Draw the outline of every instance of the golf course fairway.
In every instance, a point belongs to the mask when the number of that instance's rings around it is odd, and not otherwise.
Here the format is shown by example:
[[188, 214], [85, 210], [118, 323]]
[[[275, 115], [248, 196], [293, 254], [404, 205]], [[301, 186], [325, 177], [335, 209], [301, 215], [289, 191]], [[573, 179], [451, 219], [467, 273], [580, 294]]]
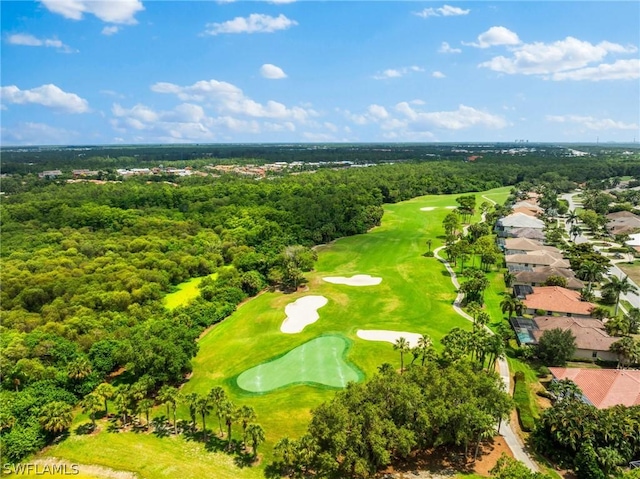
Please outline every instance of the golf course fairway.
[[[305, 273], [307, 284], [294, 293], [267, 291], [240, 305], [233, 314], [207, 331], [198, 342], [199, 354], [192, 360], [193, 376], [180, 388], [183, 397], [191, 393], [207, 394], [213, 387], [222, 386], [235, 406], [253, 406], [267, 438], [261, 449], [262, 466], [271, 462], [274, 443], [285, 436], [299, 438], [306, 432], [312, 409], [331, 399], [338, 388], [350, 380], [360, 381], [373, 376], [384, 362], [400, 369], [400, 356], [389, 342], [363, 340], [357, 336], [357, 330], [385, 330], [427, 334], [439, 351], [441, 338], [454, 328], [471, 329], [472, 324], [454, 312], [452, 306], [456, 292], [441, 261], [423, 255], [444, 243], [443, 220], [461, 194], [424, 196], [399, 203], [385, 205], [381, 225], [364, 234], [347, 237], [317, 248], [318, 258], [314, 271]], [[141, 477], [151, 479], [166, 477], [167, 469], [185, 479], [199, 479], [214, 471], [219, 478], [250, 479], [264, 476], [263, 466], [239, 468], [225, 453], [205, 451], [204, 445], [180, 437], [162, 438], [144, 434], [115, 434], [104, 431], [96, 435], [72, 435], [66, 440], [52, 446], [39, 455], [135, 472]], [[296, 334], [285, 334], [280, 330], [287, 305], [308, 295], [326, 296], [328, 303], [317, 310], [319, 319]], [[363, 287], [327, 283], [323, 277], [351, 277], [356, 275], [368, 275], [384, 279], [380, 284]], [[483, 195], [502, 204], [509, 194], [509, 187], [475, 194], [479, 205]], [[190, 414], [183, 401], [178, 407], [178, 418], [188, 420]], [[303, 374], [300, 363], [302, 359], [316, 364]], [[158, 406], [151, 417], [165, 414], [164, 406]], [[242, 435], [241, 425], [234, 425], [233, 437]], [[212, 431], [217, 429], [214, 419], [210, 419]]]

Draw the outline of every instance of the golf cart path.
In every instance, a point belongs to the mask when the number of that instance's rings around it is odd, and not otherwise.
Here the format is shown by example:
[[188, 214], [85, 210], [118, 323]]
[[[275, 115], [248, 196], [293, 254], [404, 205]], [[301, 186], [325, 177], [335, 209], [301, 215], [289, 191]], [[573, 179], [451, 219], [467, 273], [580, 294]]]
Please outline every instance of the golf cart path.
[[[538, 467], [525, 450], [524, 446], [510, 423], [502, 420], [499, 432], [505, 439], [505, 441], [516, 459], [521, 461], [531, 470], [535, 472], [539, 471]], [[509, 368], [506, 360], [502, 356], [498, 360], [500, 375], [504, 383], [508, 394], [511, 390], [511, 382]], [[448, 262], [443, 257], [439, 255], [440, 250], [444, 249], [444, 245], [434, 249], [434, 256], [441, 262], [442, 262], [449, 273], [453, 284], [458, 291], [460, 285], [453, 269]], [[461, 302], [463, 298], [463, 293], [458, 292], [452, 306], [455, 312], [469, 321], [473, 322], [473, 318], [461, 309]], [[490, 334], [495, 334], [486, 325], [485, 328]], [[481, 196], [494, 204], [496, 202], [487, 197]]]

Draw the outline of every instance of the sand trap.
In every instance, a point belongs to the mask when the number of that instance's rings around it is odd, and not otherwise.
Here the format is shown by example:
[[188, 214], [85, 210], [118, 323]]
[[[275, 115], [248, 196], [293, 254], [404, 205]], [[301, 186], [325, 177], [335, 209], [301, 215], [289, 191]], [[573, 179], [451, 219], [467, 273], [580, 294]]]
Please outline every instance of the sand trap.
[[352, 286], [366, 286], [379, 285], [383, 279], [379, 277], [373, 277], [369, 275], [354, 275], [350, 278], [344, 277], [324, 277], [323, 280], [330, 283], [337, 284]]
[[319, 315], [316, 310], [326, 305], [328, 301], [326, 297], [322, 296], [306, 296], [299, 299], [285, 307], [285, 312], [287, 316], [283, 322], [280, 329], [284, 333], [300, 333], [306, 326], [315, 322], [319, 319]]
[[446, 209], [455, 209], [458, 207], [456, 206], [445, 206]]
[[417, 346], [418, 342], [422, 335], [415, 333], [398, 331], [382, 330], [357, 330], [357, 336], [362, 339], [372, 341], [385, 341], [394, 344], [398, 338], [403, 337], [406, 339], [411, 347]]
[[420, 211], [431, 211], [437, 209], [434, 207], [424, 207], [420, 208]]

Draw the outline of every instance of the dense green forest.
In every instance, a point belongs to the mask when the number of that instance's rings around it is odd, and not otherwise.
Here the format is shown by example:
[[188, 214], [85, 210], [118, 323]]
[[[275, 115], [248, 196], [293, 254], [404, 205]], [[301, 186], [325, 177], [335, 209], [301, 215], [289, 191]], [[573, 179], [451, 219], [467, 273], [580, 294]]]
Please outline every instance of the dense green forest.
[[[637, 157], [551, 158], [532, 154], [521, 156], [493, 156], [476, 163], [461, 161], [457, 153], [452, 160], [413, 161], [411, 150], [399, 148], [391, 157], [406, 156], [408, 161], [359, 169], [323, 169], [313, 174], [287, 175], [260, 181], [232, 176], [179, 178], [171, 184], [138, 178], [101, 184], [41, 180], [31, 173], [3, 177], [1, 262], [2, 268], [0, 359], [0, 427], [3, 456], [13, 461], [45, 445], [55, 434], [42, 420], [42, 413], [52, 402], [73, 405], [104, 382], [130, 385], [144, 395], [152, 395], [164, 385], [181, 383], [190, 370], [190, 360], [197, 352], [196, 338], [205, 328], [227, 317], [241, 301], [266, 287], [286, 286], [312, 265], [310, 246], [365, 232], [380, 223], [383, 203], [395, 202], [425, 194], [458, 193], [483, 190], [523, 182], [550, 182], [568, 189], [576, 182], [627, 175], [640, 176], [640, 162]], [[186, 279], [218, 273], [216, 278], [202, 281], [200, 297], [191, 304], [170, 311], [163, 306], [162, 297]], [[95, 167], [99, 159], [56, 164], [52, 158], [42, 162], [43, 167]], [[9, 156], [9, 166], [21, 164], [24, 157]]]

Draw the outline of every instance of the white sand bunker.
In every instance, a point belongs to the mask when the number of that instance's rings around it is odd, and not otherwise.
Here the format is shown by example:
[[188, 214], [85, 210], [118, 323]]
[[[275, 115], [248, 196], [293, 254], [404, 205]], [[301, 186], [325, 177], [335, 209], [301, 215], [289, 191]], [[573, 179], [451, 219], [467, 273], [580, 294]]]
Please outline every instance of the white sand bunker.
[[400, 337], [404, 337], [412, 348], [418, 345], [418, 341], [421, 337], [421, 334], [408, 332], [384, 330], [357, 330], [357, 336], [362, 339], [372, 341], [385, 341], [394, 344]]
[[280, 328], [282, 332], [291, 334], [301, 332], [306, 326], [315, 322], [319, 319], [318, 309], [326, 305], [328, 301], [326, 297], [322, 296], [306, 296], [299, 299], [292, 303], [288, 304], [285, 308], [285, 314], [287, 315]]
[[432, 211], [436, 209], [435, 207], [424, 207], [420, 208], [420, 211]]
[[456, 206], [445, 206], [446, 209], [455, 209], [458, 207]]
[[374, 277], [367, 275], [359, 274], [361, 275], [354, 275], [350, 278], [344, 277], [323, 277], [323, 280], [330, 283], [337, 284], [352, 286], [366, 286], [379, 285], [383, 279], [379, 277]]

